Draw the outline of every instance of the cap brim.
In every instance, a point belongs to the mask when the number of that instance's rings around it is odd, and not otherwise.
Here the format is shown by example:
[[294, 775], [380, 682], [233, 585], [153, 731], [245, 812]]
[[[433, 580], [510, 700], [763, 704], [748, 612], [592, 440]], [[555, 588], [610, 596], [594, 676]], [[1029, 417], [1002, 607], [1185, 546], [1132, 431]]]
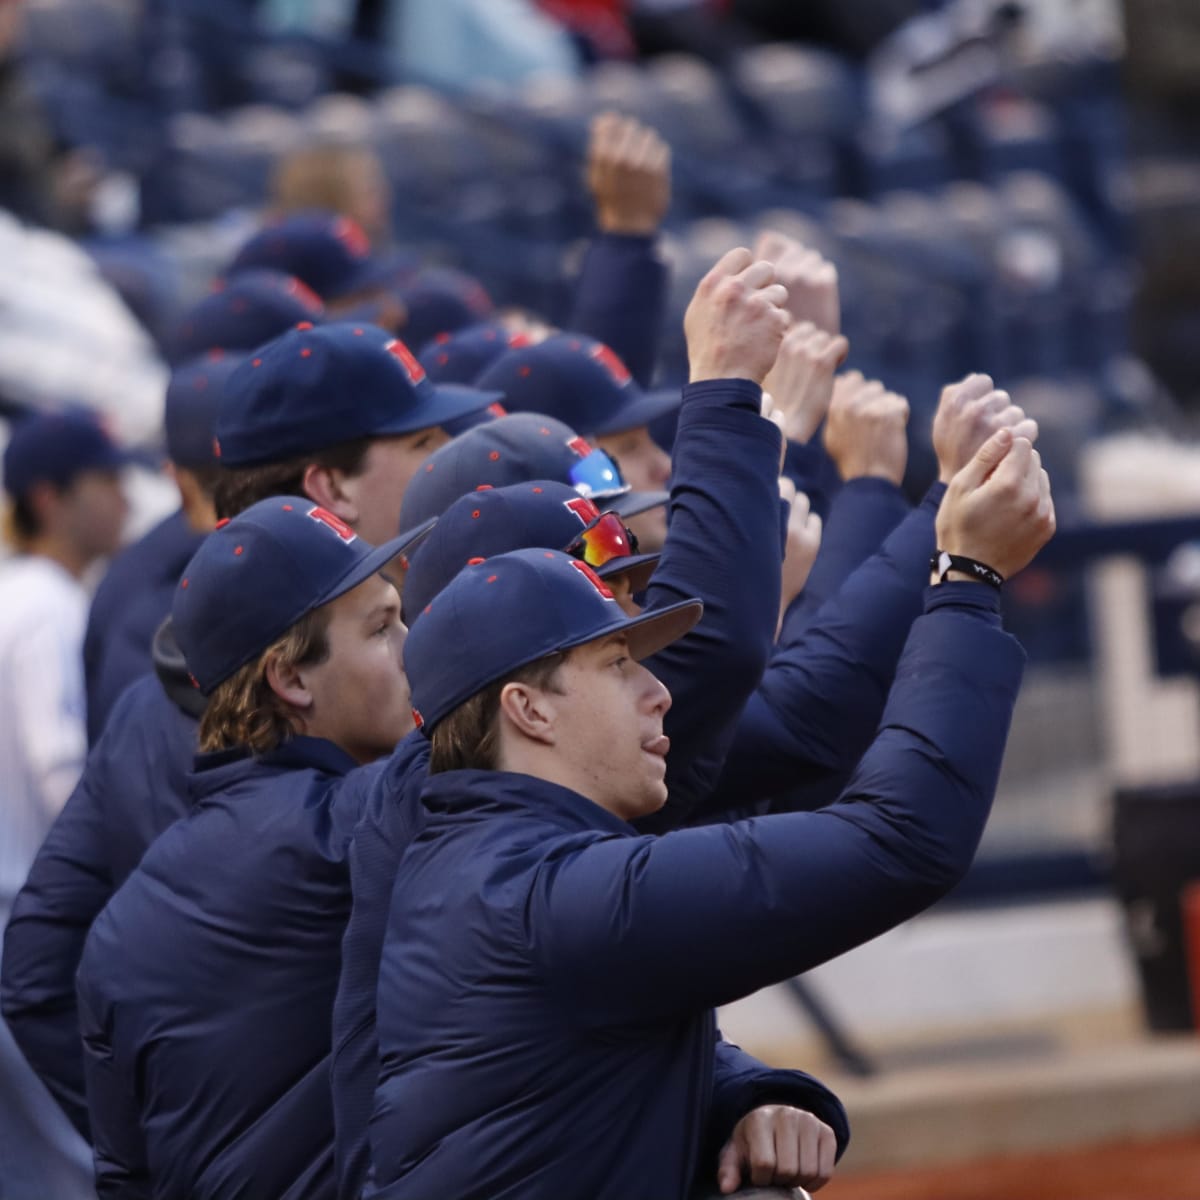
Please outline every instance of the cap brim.
[[395, 559], [412, 551], [427, 537], [437, 522], [437, 518], [431, 518], [425, 522], [378, 546], [357, 563], [314, 604], [314, 608], [322, 606], [345, 594], [382, 570]]
[[614, 558], [596, 570], [596, 574], [602, 579], [619, 576], [628, 576], [632, 591], [635, 595], [641, 593], [647, 587], [661, 556], [657, 553]]
[[433, 385], [435, 394], [428, 403], [423, 402], [417, 410], [409, 412], [371, 431], [367, 436], [374, 437], [412, 433], [429, 428], [441, 427], [446, 423], [484, 410], [490, 405], [505, 400], [502, 393], [477, 389], [464, 385]]
[[682, 392], [678, 389], [645, 392], [618, 409], [601, 425], [591, 431], [594, 436], [604, 436], [642, 427], [678, 408], [682, 401]]
[[703, 602], [698, 599], [688, 599], [608, 627], [601, 632], [561, 646], [562, 649], [569, 649], [618, 634], [625, 634], [629, 641], [630, 656], [638, 662], [657, 653], [689, 632], [699, 621], [703, 613]]
[[631, 517], [668, 503], [670, 496], [667, 491], [631, 491], [609, 496], [593, 496], [593, 500], [602, 509], [614, 511], [623, 517]]

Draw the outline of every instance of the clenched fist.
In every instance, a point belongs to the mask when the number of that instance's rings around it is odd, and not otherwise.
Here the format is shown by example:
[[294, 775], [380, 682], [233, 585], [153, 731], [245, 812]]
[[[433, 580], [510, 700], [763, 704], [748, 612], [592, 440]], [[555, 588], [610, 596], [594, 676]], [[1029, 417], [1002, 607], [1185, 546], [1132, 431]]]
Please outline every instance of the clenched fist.
[[747, 248], [738, 248], [727, 252], [700, 282], [685, 314], [684, 327], [692, 382], [725, 378], [743, 378], [761, 384], [775, 361], [789, 318], [784, 308], [788, 296], [785, 288], [776, 282], [774, 267], [766, 261], [755, 261]]
[[833, 337], [840, 334], [840, 297], [837, 268], [817, 251], [777, 231], [767, 230], [759, 235], [754, 248], [755, 257], [767, 260], [775, 265], [778, 279], [789, 291], [788, 310], [795, 323], [810, 322]]
[[596, 117], [592, 124], [587, 157], [587, 184], [594, 201], [598, 227], [606, 233], [649, 235], [657, 232], [669, 206], [671, 191], [669, 146], [655, 131], [633, 119], [607, 112]]
[[824, 435], [824, 443], [843, 480], [869, 476], [882, 477], [899, 486], [906, 470], [908, 447], [906, 429], [909, 416], [909, 404], [903, 396], [889, 391], [878, 381], [865, 380], [859, 372], [853, 371], [839, 377], [835, 384]]
[[1006, 579], [1025, 567], [1054, 533], [1056, 520], [1049, 478], [1031, 441], [1005, 428], [992, 435], [965, 466], [952, 479], [940, 507], [936, 523], [938, 548], [951, 554], [967, 556], [991, 567]]
[[784, 337], [776, 360], [764, 383], [764, 389], [771, 394], [777, 411], [782, 415], [784, 435], [791, 441], [808, 443], [828, 411], [834, 389], [834, 374], [848, 354], [848, 342], [844, 337], [827, 334], [808, 321], [792, 325]]
[[933, 423], [932, 438], [939, 465], [939, 480], [945, 484], [967, 464], [993, 433], [1002, 428], [1010, 429], [1015, 436], [1035, 442], [1038, 435], [1037, 423], [1012, 402], [1008, 393], [995, 388], [992, 378], [983, 374], [973, 374], [943, 389]]
[[718, 1158], [718, 1184], [722, 1194], [729, 1194], [741, 1187], [744, 1177], [755, 1186], [799, 1186], [815, 1191], [829, 1181], [834, 1171], [837, 1146], [834, 1131], [811, 1113], [782, 1105], [768, 1105], [753, 1110], [739, 1121]]
[[779, 484], [781, 496], [790, 505], [781, 578], [781, 596], [780, 623], [793, 601], [803, 592], [820, 547], [823, 525], [821, 515], [811, 510], [809, 497], [802, 491], [797, 491], [794, 484], [785, 477], [780, 477]]

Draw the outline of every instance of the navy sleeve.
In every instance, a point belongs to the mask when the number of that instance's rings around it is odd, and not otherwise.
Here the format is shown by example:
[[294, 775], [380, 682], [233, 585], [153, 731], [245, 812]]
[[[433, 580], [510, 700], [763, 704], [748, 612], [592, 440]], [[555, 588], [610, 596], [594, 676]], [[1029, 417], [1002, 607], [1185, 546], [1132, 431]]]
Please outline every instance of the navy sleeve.
[[822, 445], [819, 435], [807, 443], [788, 440], [782, 472], [799, 490], [808, 496], [812, 510], [820, 515], [824, 521], [828, 518], [833, 500], [843, 486], [836, 467]]
[[153, 671], [152, 644], [155, 631], [170, 607], [174, 589], [160, 586], [145, 594], [129, 597], [120, 620], [112, 622], [105, 638], [96, 645], [92, 671], [88, 676], [87, 717], [90, 745], [99, 739], [120, 696], [134, 681]]
[[195, 748], [195, 722], [177, 709], [151, 674], [124, 691], [100, 740], [92, 750], [74, 792], [50, 828], [18, 896], [5, 934], [0, 996], [4, 1016], [29, 1063], [82, 1134], [88, 1136], [74, 978], [89, 929], [114, 892], [134, 869], [150, 843], [187, 810], [186, 778]]
[[797, 638], [823, 603], [838, 590], [853, 571], [878, 550], [911, 508], [901, 489], [887, 480], [875, 477], [862, 477], [847, 481], [831, 503], [823, 528], [820, 548], [803, 590], [789, 607], [781, 627], [779, 640], [786, 643]]
[[17, 898], [4, 937], [3, 965], [0, 971], [0, 996], [4, 1018], [28, 1062], [85, 1140], [90, 1137], [81, 1058], [75, 992], [75, 975], [90, 925], [112, 895], [103, 812], [91, 785], [95, 773], [87, 769], [50, 831]]
[[[921, 611], [921, 598], [929, 577], [929, 560], [934, 550], [936, 513], [945, 487], [936, 483], [921, 503], [897, 526], [880, 551], [854, 572], [793, 642], [779, 644], [756, 692], [745, 707], [719, 783], [705, 803], [711, 811], [744, 806], [787, 790], [823, 783], [828, 775], [849, 771], [863, 754], [876, 730], [909, 629]], [[797, 800], [790, 807], [811, 807]], [[817, 789], [822, 803], [829, 798]]]
[[721, 1039], [715, 1047], [713, 1094], [708, 1123], [708, 1160], [715, 1166], [717, 1157], [740, 1119], [758, 1107], [770, 1104], [784, 1105], [810, 1112], [830, 1127], [836, 1135], [839, 1159], [844, 1152], [850, 1139], [849, 1122], [843, 1105], [831, 1091], [817, 1080], [802, 1071], [770, 1068], [733, 1044]]
[[132, 1080], [119, 1067], [113, 1052], [111, 1024], [101, 1014], [102, 1003], [90, 995], [87, 980], [80, 978], [78, 1006], [84, 1058], [84, 1065], [96, 1174], [96, 1190], [100, 1200], [152, 1200], [153, 1192], [141, 1115]]
[[647, 388], [653, 377], [665, 308], [668, 271], [657, 251], [657, 237], [650, 236], [597, 233], [588, 246], [576, 288], [576, 299], [566, 328], [594, 337], [614, 350], [640, 385]]
[[667, 777], [670, 799], [664, 810], [642, 824], [645, 830], [659, 830], [683, 823], [713, 788], [742, 707], [758, 683], [769, 657], [778, 618], [781, 567], [777, 473], [780, 433], [775, 425], [759, 416], [760, 388], [746, 380], [720, 380], [686, 386], [674, 454], [668, 539], [646, 594], [648, 611], [696, 595], [706, 605], [700, 623], [687, 635], [645, 663], [666, 684], [674, 700], [664, 722], [672, 744]]
[[564, 1011], [584, 1029], [663, 1019], [727, 1003], [825, 962], [909, 919], [941, 897], [959, 881], [972, 861], [989, 812], [1024, 663], [1020, 645], [999, 627], [998, 597], [982, 584], [930, 589], [927, 612], [913, 626], [878, 735], [839, 802], [815, 813], [790, 813], [636, 839], [617, 835], [592, 841], [543, 864], [529, 892], [524, 935]]
[[333, 1046], [331, 1078], [335, 1124], [335, 1164], [340, 1198], [357, 1200], [366, 1181], [370, 1160], [368, 1130], [378, 1077], [378, 1039], [376, 1029], [376, 1001], [381, 959], [397, 866], [406, 846], [415, 837], [420, 819], [419, 792], [427, 776], [428, 741], [418, 732], [405, 739], [375, 781], [348, 853], [354, 904], [342, 943], [342, 966], [333, 1012]]

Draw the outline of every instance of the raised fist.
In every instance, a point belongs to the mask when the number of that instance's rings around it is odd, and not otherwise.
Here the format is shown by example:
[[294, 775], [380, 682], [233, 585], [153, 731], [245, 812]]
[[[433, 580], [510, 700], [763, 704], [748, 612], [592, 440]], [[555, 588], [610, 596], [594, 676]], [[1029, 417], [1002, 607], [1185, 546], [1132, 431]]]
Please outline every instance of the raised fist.
[[768, 230], [759, 234], [754, 247], [754, 256], [775, 264], [778, 279], [789, 291], [788, 311], [795, 323], [810, 322], [823, 331], [834, 336], [840, 333], [840, 300], [837, 268], [817, 251], [777, 231]]
[[844, 337], [827, 334], [808, 321], [792, 325], [783, 339], [776, 360], [764, 383], [764, 389], [770, 393], [777, 411], [782, 415], [784, 435], [791, 441], [808, 442], [819, 427], [828, 410], [834, 390], [834, 374], [848, 354], [848, 343]]
[[889, 391], [878, 381], [865, 380], [859, 372], [853, 371], [840, 376], [835, 383], [824, 434], [824, 443], [843, 480], [869, 476], [881, 477], [899, 485], [902, 481], [907, 463], [908, 445], [906, 431], [909, 414], [909, 403], [903, 396]]
[[780, 620], [805, 586], [820, 547], [823, 525], [820, 515], [811, 510], [809, 498], [803, 491], [797, 491], [790, 480], [781, 477], [779, 481], [781, 496], [790, 503], [790, 507], [781, 580], [781, 601]]
[[692, 382], [723, 378], [743, 378], [761, 384], [773, 365], [790, 319], [783, 307], [787, 298], [786, 289], [776, 282], [772, 264], [754, 260], [746, 248], [737, 248], [726, 253], [700, 282], [685, 314], [684, 327]]
[[1038, 435], [1037, 423], [1012, 402], [1008, 392], [996, 389], [990, 376], [973, 373], [961, 381], [943, 388], [933, 423], [932, 438], [939, 465], [939, 479], [945, 484], [968, 463], [988, 438], [999, 429], [1008, 428], [1017, 436], [1035, 442]]
[[655, 131], [633, 119], [611, 112], [597, 115], [592, 124], [587, 157], [586, 179], [595, 204], [597, 224], [602, 231], [621, 234], [651, 235], [658, 231], [669, 205], [671, 192], [670, 169], [671, 158], [669, 146]]
[[1054, 533], [1056, 520], [1049, 478], [1031, 441], [1005, 428], [992, 435], [971, 459], [951, 480], [937, 516], [938, 549], [982, 562], [1007, 579], [1027, 565]]

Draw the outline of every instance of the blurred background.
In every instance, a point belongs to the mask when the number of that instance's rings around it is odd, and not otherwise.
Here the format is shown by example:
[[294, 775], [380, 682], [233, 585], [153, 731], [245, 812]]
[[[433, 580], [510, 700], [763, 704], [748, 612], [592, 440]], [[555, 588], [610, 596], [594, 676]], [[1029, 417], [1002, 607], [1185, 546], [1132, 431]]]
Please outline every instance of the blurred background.
[[[336, 156], [329, 205], [356, 216], [374, 240], [479, 278], [495, 303], [565, 319], [572, 275], [594, 220], [581, 174], [589, 120], [612, 108], [655, 126], [673, 147], [673, 202], [664, 233], [674, 296], [657, 374], [668, 385], [685, 376], [681, 313], [699, 277], [722, 252], [773, 226], [816, 246], [838, 265], [852, 365], [908, 396], [913, 410], [908, 489], [918, 497], [936, 471], [927, 432], [941, 385], [970, 371], [990, 372], [1042, 425], [1040, 448], [1055, 484], [1061, 533], [1007, 592], [1008, 618], [1031, 657], [994, 816], [976, 867], [958, 892], [932, 912], [804, 979], [745, 1001], [723, 1015], [726, 1034], [769, 1060], [826, 1074], [846, 1100], [857, 1132], [830, 1197], [1200, 1197], [1200, 884], [1200, 673], [1200, 57], [1200, 5], [1190, 0], [45, 0], [0, 0], [0, 418], [69, 402], [93, 407], [152, 463], [158, 450], [168, 333], [269, 210], [286, 209], [301, 149]], [[137, 478], [136, 534], [166, 509], [162, 483], [149, 469]]]

